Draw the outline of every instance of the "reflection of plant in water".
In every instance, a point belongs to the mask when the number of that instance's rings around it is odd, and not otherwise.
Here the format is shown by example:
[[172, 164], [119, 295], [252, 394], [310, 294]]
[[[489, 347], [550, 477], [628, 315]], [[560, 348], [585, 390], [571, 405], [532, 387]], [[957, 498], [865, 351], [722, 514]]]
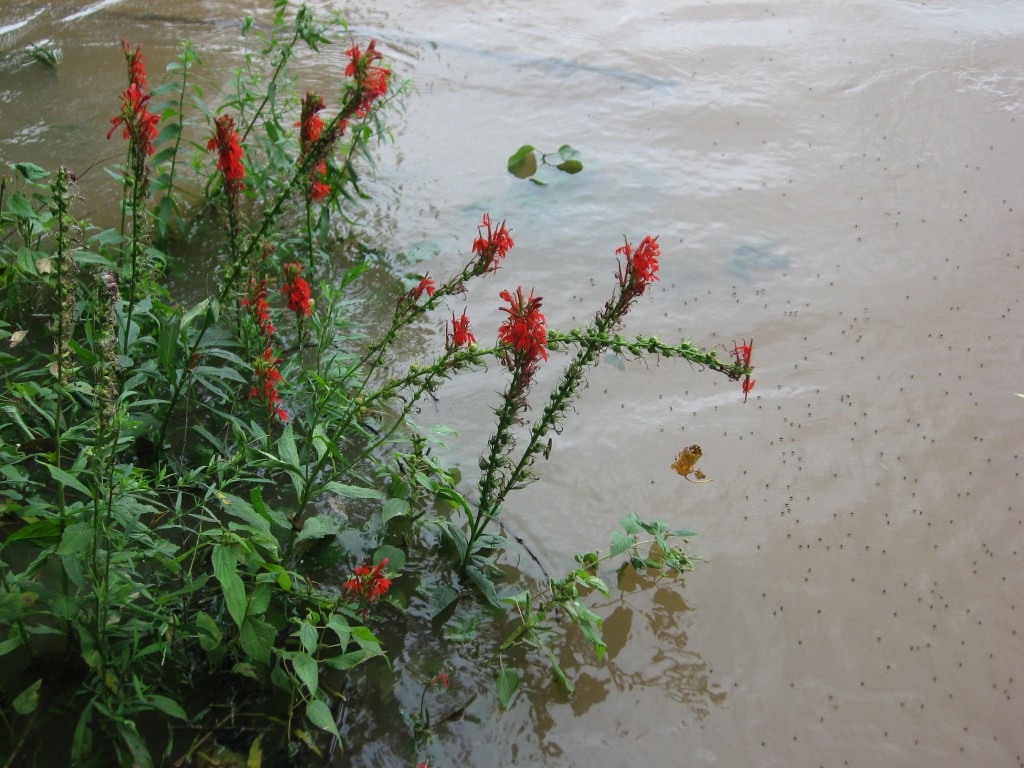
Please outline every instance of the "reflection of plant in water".
[[[7, 737], [44, 710], [67, 676], [76, 684], [69, 761], [152, 765], [154, 750], [185, 764], [225, 727], [267, 707], [282, 726], [283, 746], [249, 742], [250, 755], [276, 747], [298, 761], [336, 748], [354, 715], [346, 691], [357, 669], [404, 642], [387, 634], [428, 618], [441, 625], [461, 609], [447, 633], [493, 660], [499, 701], [506, 709], [523, 687], [511, 651], [523, 647], [547, 659], [567, 694], [574, 688], [557, 657], [565, 636], [554, 615], [578, 629], [600, 659], [606, 651], [601, 618], [584, 601], [592, 592], [611, 597], [598, 567], [620, 557], [631, 570], [680, 575], [693, 567], [679, 540], [690, 534], [629, 515], [606, 555], [580, 554], [576, 569], [533, 592], [510, 583], [500, 557], [515, 546], [494, 530], [509, 494], [530, 482], [601, 354], [681, 358], [751, 386], [750, 345], [737, 346], [731, 362], [693, 344], [617, 333], [625, 315], [656, 279], [661, 249], [654, 236], [621, 245], [610, 297], [585, 328], [563, 331], [550, 327], [534, 290], [501, 290], [504, 318], [489, 346], [462, 310], [426, 362], [404, 366], [394, 359], [395, 341], [477, 280], [498, 272], [514, 245], [508, 227], [484, 213], [464, 267], [446, 280], [428, 274], [383, 303], [394, 310], [381, 328], [357, 328], [349, 288], [371, 266], [356, 262], [331, 284], [316, 280], [334, 233], [330, 218], [350, 220], [361, 191], [358, 161], [383, 131], [379, 110], [393, 95], [391, 75], [373, 41], [348, 46], [346, 73], [327, 118], [327, 99], [311, 91], [299, 99], [286, 65], [301, 45], [317, 52], [332, 28], [301, 7], [289, 24], [286, 2], [278, 2], [273, 30], [235, 75], [234, 90], [218, 110], [208, 106], [190, 76], [199, 59], [186, 43], [167, 84], [149, 91], [140, 50], [122, 42], [130, 79], [113, 126], [127, 139], [121, 228], [97, 233], [70, 214], [77, 194], [73, 173], [16, 163], [17, 183], [0, 180], [0, 281], [3, 287], [0, 434], [2, 525], [0, 547], [0, 655], [4, 656]], [[496, 427], [482, 453], [476, 502], [468, 500], [459, 477], [432, 453], [443, 437], [417, 431], [409, 420], [445, 381], [489, 363], [504, 367], [508, 383], [496, 407]], [[197, 251], [219, 253], [217, 291], [187, 308], [172, 298], [162, 270]], [[423, 689], [411, 730], [420, 741], [445, 718], [430, 718], [425, 696], [450, 682], [443, 670]], [[530, 410], [540, 369], [561, 353], [568, 360], [541, 408]], [[494, 638], [491, 606], [509, 611], [519, 624], [504, 640]], [[193, 223], [221, 219], [216, 247], [195, 247], [211, 233]], [[175, 726], [196, 721], [195, 739], [185, 744]], [[579, 161], [563, 146], [561, 171], [574, 172]], [[199, 108], [186, 116], [187, 92]], [[163, 194], [151, 211], [148, 190]]]

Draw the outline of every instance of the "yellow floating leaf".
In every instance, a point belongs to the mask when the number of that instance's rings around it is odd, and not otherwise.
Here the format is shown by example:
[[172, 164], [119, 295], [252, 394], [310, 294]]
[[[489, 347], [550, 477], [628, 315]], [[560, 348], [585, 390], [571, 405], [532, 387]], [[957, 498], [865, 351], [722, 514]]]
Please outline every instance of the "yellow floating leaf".
[[[693, 482], [710, 482], [700, 470], [696, 469], [695, 465], [702, 456], [702, 448], [698, 445], [694, 444], [684, 449], [680, 452], [671, 466], [676, 473]], [[690, 473], [694, 475], [695, 479], [691, 480], [689, 477]]]

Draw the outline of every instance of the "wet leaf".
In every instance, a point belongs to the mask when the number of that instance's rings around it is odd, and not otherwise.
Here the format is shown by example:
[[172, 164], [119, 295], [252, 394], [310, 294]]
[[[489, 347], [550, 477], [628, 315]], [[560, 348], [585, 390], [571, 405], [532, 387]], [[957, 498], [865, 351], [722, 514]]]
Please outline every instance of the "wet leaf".
[[530, 145], [522, 145], [508, 160], [508, 171], [520, 179], [525, 179], [533, 176], [537, 169], [537, 159], [534, 153], [534, 147]]
[[502, 709], [507, 711], [514, 700], [519, 690], [520, 680], [517, 670], [506, 668], [499, 673], [496, 680], [496, 687]]
[[458, 599], [460, 593], [449, 585], [439, 585], [430, 596], [428, 608], [431, 619], [436, 618]]
[[399, 548], [389, 545], [383, 545], [374, 552], [373, 560], [374, 566], [386, 559], [389, 561], [386, 569], [388, 573], [397, 573], [401, 572], [405, 565], [406, 559], [405, 552]]

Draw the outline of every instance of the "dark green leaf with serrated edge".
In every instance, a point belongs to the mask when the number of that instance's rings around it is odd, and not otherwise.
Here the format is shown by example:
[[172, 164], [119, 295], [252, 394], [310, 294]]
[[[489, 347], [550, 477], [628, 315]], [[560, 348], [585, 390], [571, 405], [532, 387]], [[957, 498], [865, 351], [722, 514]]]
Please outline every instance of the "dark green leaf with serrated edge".
[[428, 605], [429, 614], [432, 619], [436, 618], [446, 609], [459, 598], [460, 593], [449, 585], [441, 584], [431, 594]]

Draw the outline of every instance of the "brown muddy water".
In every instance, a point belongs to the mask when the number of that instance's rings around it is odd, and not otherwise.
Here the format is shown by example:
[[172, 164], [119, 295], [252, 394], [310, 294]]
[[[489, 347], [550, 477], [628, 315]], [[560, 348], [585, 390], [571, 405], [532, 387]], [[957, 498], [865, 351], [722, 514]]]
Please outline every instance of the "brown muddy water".
[[[403, 114], [392, 116], [397, 142], [384, 148], [362, 227], [394, 251], [438, 254], [418, 268], [445, 275], [463, 264], [482, 211], [509, 220], [517, 245], [502, 270], [465, 297], [477, 333], [498, 323], [498, 290], [536, 287], [554, 327], [582, 324], [608, 295], [622, 236], [661, 235], [662, 280], [630, 317], [627, 330], [714, 344], [754, 336], [757, 386], [745, 405], [738, 386], [672, 362], [600, 365], [536, 484], [511, 499], [505, 518], [554, 574], [570, 567], [573, 553], [601, 546], [628, 510], [700, 532], [690, 549], [708, 558], [680, 589], [642, 584], [602, 608], [611, 657], [601, 665], [575, 645], [564, 660], [579, 682], [573, 701], [543, 687], [500, 715], [491, 695], [455, 678], [451, 700], [468, 702], [466, 714], [437, 728], [430, 765], [624, 766], [1024, 766], [1024, 486], [1020, 477], [1024, 418], [1021, 284], [1024, 279], [1024, 4], [1013, 0], [870, 0], [453, 2], [392, 0], [342, 9], [322, 0], [317, 7], [343, 10], [359, 38], [375, 36], [400, 75], [413, 81]], [[237, 60], [236, 16], [269, 3], [3, 0], [0, 45], [7, 54], [48, 38], [64, 55], [55, 72], [6, 60], [0, 75], [0, 160], [87, 164], [114, 151], [104, 138], [124, 77], [119, 37], [143, 43], [154, 73], [186, 36], [216, 65]], [[418, 420], [449, 425], [461, 433], [448, 458], [471, 476], [500, 382], [500, 370], [454, 382]], [[581, 151], [587, 170], [540, 187], [514, 179], [503, 169], [506, 157], [523, 143], [552, 149], [569, 142]], [[693, 442], [702, 445], [709, 484], [691, 485], [669, 470], [677, 451]], [[350, 758], [358, 765], [410, 764], [382, 742]], [[309, 86], [328, 92], [342, 71], [337, 65], [309, 73]]]

